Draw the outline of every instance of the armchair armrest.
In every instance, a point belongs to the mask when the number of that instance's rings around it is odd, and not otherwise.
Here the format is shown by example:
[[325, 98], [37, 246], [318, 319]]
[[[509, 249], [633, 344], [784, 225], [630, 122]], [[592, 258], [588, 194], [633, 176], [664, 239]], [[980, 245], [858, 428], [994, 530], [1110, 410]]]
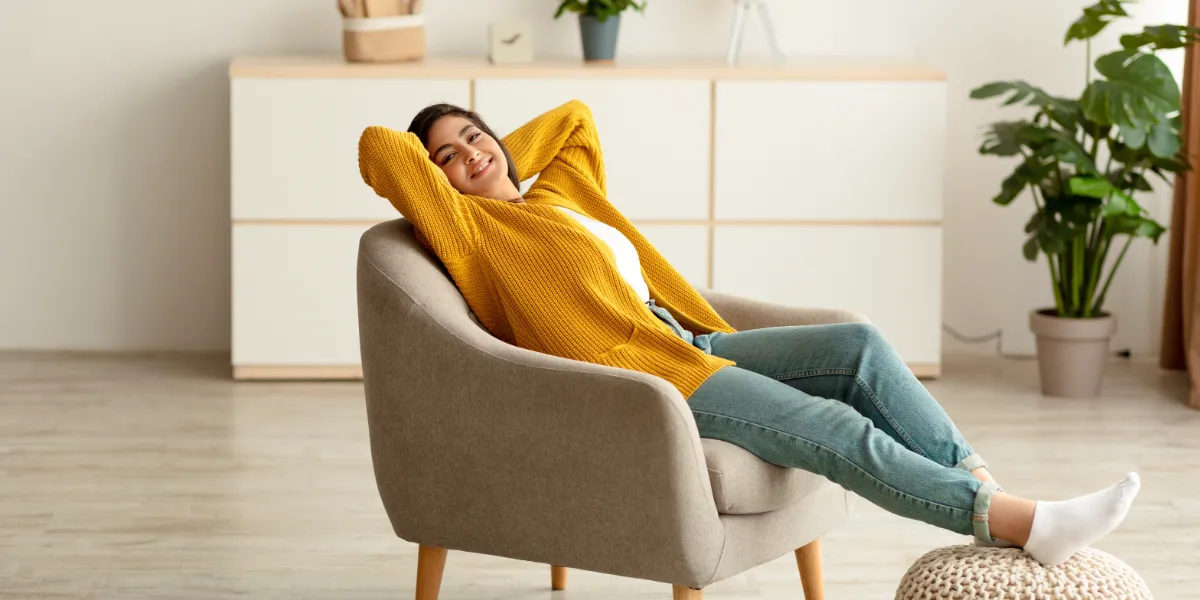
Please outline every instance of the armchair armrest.
[[753, 299], [716, 291], [706, 288], [695, 288], [726, 322], [735, 329], [741, 331], [780, 326], [811, 325], [856, 322], [871, 323], [867, 317], [854, 311], [840, 309], [795, 307]]
[[684, 398], [669, 382], [648, 374], [557, 357], [516, 347], [493, 337], [469, 318], [465, 300], [431, 262], [403, 249], [416, 245], [392, 232], [392, 240], [372, 230], [363, 236], [357, 268], [360, 336], [371, 450], [377, 486], [396, 535], [411, 542], [628, 576], [628, 556], [632, 553], [649, 557], [638, 576], [663, 581], [684, 569], [705, 581], [719, 558], [724, 540], [696, 424]]

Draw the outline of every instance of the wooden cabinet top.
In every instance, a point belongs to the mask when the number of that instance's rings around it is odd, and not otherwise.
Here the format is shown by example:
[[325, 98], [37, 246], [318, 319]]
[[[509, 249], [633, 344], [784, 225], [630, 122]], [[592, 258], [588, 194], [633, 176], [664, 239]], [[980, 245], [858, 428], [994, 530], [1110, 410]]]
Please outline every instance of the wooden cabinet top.
[[430, 57], [420, 61], [397, 63], [349, 63], [340, 55], [292, 55], [288, 56], [243, 56], [231, 60], [228, 76], [235, 78], [439, 78], [466, 79], [495, 78], [617, 78], [733, 80], [896, 81], [941, 81], [947, 79], [944, 71], [922, 63], [876, 59], [827, 59], [793, 60], [777, 65], [766, 61], [745, 60], [736, 67], [730, 67], [721, 58], [680, 59], [618, 59], [612, 63], [591, 64], [578, 59], [541, 59], [529, 64], [493, 65], [484, 57]]

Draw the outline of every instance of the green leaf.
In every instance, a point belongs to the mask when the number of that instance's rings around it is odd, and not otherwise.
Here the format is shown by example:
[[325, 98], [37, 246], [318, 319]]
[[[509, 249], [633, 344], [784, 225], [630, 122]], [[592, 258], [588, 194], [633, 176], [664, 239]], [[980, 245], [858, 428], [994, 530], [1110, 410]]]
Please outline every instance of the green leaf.
[[1120, 126], [1121, 139], [1127, 147], [1135, 149], [1141, 148], [1145, 144], [1147, 137], [1147, 133], [1145, 129], [1134, 127], [1128, 127]]
[[1179, 109], [1180, 91], [1171, 71], [1160, 58], [1155, 55], [1133, 50], [1122, 50], [1103, 55], [1097, 58], [1095, 65], [1098, 72], [1111, 80], [1122, 82], [1143, 88], [1148, 94], [1169, 104], [1171, 111]]
[[1142, 209], [1133, 198], [1104, 178], [1098, 177], [1072, 177], [1068, 184], [1071, 192], [1080, 196], [1101, 199], [1108, 199], [1102, 210], [1102, 214], [1106, 217], [1117, 215], [1131, 215], [1135, 216], [1141, 214]]
[[1179, 110], [1180, 93], [1170, 69], [1155, 55], [1142, 53], [1136, 50], [1122, 50], [1101, 56], [1096, 61], [1096, 70], [1107, 78], [1092, 81], [1081, 96], [1080, 103], [1085, 117], [1102, 125], [1115, 124], [1125, 128], [1139, 128], [1148, 131], [1151, 126], [1166, 119], [1168, 115]]
[[1130, 148], [1120, 140], [1111, 140], [1110, 149], [1113, 159], [1121, 163], [1130, 164], [1137, 162], [1142, 155], [1148, 154], [1148, 150], [1143, 148], [1135, 149]]
[[1042, 250], [1049, 255], [1055, 255], [1062, 254], [1066, 249], [1066, 241], [1072, 238], [1073, 234], [1069, 228], [1050, 219], [1046, 224], [1048, 225], [1037, 232], [1037, 239]]
[[1128, 34], [1120, 36], [1120, 44], [1127, 49], [1138, 49], [1149, 44], [1152, 50], [1162, 50], [1182, 48], [1200, 39], [1200, 29], [1178, 25], [1168, 24], [1155, 26], [1146, 26], [1140, 34]]
[[555, 19], [559, 18], [566, 11], [581, 13], [585, 12], [587, 8], [585, 4], [579, 0], [562, 0], [554, 16]]
[[1031, 235], [1024, 244], [1022, 249], [1024, 257], [1031, 262], [1035, 261], [1038, 254], [1039, 246], [1037, 235]]
[[604, 23], [609, 18], [631, 8], [640, 12], [644, 12], [646, 2], [644, 1], [640, 4], [634, 0], [563, 0], [555, 14], [556, 19], [560, 17], [565, 10], [592, 16]]
[[1169, 158], [1175, 156], [1179, 151], [1181, 147], [1181, 141], [1179, 133], [1175, 130], [1170, 122], [1166, 121], [1161, 121], [1153, 126], [1150, 132], [1148, 143], [1149, 150], [1155, 156], [1161, 158]]
[[1002, 206], [1006, 206], [1014, 201], [1020, 194], [1027, 183], [1014, 173], [1004, 180], [1001, 187], [1001, 191], [997, 196], [992, 199], [994, 203]]
[[989, 98], [1011, 92], [1011, 96], [1002, 104], [1011, 105], [1027, 99], [1029, 100], [1028, 105], [1044, 106], [1053, 103], [1055, 99], [1043, 90], [1022, 80], [989, 83], [972, 90], [970, 97], [977, 99]]
[[1068, 182], [1068, 187], [1073, 194], [1094, 198], [1102, 199], [1108, 196], [1116, 188], [1106, 179], [1098, 177], [1071, 177]]
[[1069, 194], [1069, 195], [1054, 197], [1048, 201], [1046, 207], [1047, 211], [1060, 215], [1062, 219], [1062, 223], [1068, 225], [1073, 235], [1078, 229], [1095, 221], [1097, 214], [1096, 209], [1102, 204], [1099, 199], [1079, 195]]
[[1131, 196], [1119, 189], [1113, 188], [1112, 194], [1108, 197], [1108, 201], [1102, 210], [1102, 214], [1107, 218], [1122, 215], [1136, 216], [1141, 214], [1143, 210]]
[[1047, 112], [1051, 119], [1068, 130], [1074, 131], [1076, 126], [1082, 123], [1083, 117], [1080, 105], [1077, 100], [1065, 98], [1055, 97], [1053, 103], [1048, 105], [1043, 106], [1043, 110]]
[[1021, 130], [1032, 125], [1027, 121], [1004, 121], [993, 123], [988, 131], [988, 135], [979, 149], [979, 154], [1003, 156], [1012, 156], [1020, 153], [1022, 145]]
[[1176, 157], [1170, 158], [1163, 158], [1155, 157], [1152, 161], [1152, 166], [1174, 173], [1181, 173], [1191, 170], [1184, 156], [1178, 155]]
[[982, 85], [974, 89], [970, 93], [970, 98], [977, 99], [984, 99], [994, 97], [1012, 89], [1013, 85], [1011, 82], [1001, 81]]
[[1046, 131], [1049, 142], [1035, 149], [1034, 156], [1041, 158], [1045, 157], [1054, 158], [1061, 162], [1075, 165], [1081, 173], [1095, 174], [1099, 173], [1097, 166], [1089, 154], [1069, 132], [1053, 129]]
[[1084, 14], [1069, 27], [1064, 40], [1064, 45], [1073, 40], [1083, 40], [1093, 37], [1106, 27], [1113, 19], [1113, 17], [1128, 16], [1128, 14], [1121, 5], [1121, 0], [1102, 0], [1096, 4], [1084, 8]]
[[1130, 177], [1131, 188], [1143, 191], [1153, 191], [1153, 188], [1147, 179], [1141, 173], [1133, 173]]
[[1095, 221], [1096, 216], [1093, 210], [1100, 203], [1094, 199], [1085, 199], [1080, 198], [1078, 202], [1074, 202], [1060, 211], [1060, 213], [1065, 221], [1072, 225], [1081, 227], [1086, 226]]
[[1105, 231], [1108, 236], [1125, 234], [1137, 237], [1149, 237], [1157, 244], [1161, 235], [1167, 230], [1164, 226], [1151, 219], [1139, 216], [1118, 215], [1106, 220]]
[[974, 99], [986, 99], [1011, 93], [1007, 100], [1002, 103], [1003, 106], [1013, 105], [1027, 100], [1026, 105], [1039, 107], [1054, 121], [1069, 129], [1074, 129], [1080, 114], [1079, 104], [1074, 99], [1054, 97], [1040, 88], [1022, 80], [993, 82], [979, 86], [971, 91], [970, 97]]
[[1025, 233], [1031, 233], [1042, 227], [1045, 220], [1045, 215], [1040, 211], [1036, 211], [1028, 221], [1024, 229]]
[[1024, 162], [1018, 164], [1012, 173], [1002, 182], [1001, 191], [992, 201], [997, 204], [1006, 206], [1016, 199], [1027, 185], [1035, 185], [1045, 177], [1046, 173], [1045, 167], [1040, 165], [1032, 166], [1028, 163]]

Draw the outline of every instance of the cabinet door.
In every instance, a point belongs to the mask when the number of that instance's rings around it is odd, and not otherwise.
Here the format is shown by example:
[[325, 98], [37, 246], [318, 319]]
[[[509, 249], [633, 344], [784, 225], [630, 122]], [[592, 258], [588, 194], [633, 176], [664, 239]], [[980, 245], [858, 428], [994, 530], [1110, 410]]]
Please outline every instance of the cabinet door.
[[237, 224], [232, 229], [232, 361], [235, 366], [352, 366], [360, 364], [357, 318], [356, 265], [359, 238], [368, 225], [271, 225]]
[[744, 226], [717, 225], [714, 242], [714, 286], [716, 290], [793, 306], [851, 309], [868, 316], [910, 365], [934, 365], [940, 363], [942, 295], [942, 233], [940, 227], [894, 226]]
[[943, 150], [945, 133], [945, 85], [939, 81], [854, 82], [731, 81], [718, 83], [716, 96], [715, 215], [718, 220], [842, 220], [865, 221], [892, 220], [941, 220], [942, 208]]
[[711, 83], [706, 80], [589, 79], [478, 79], [475, 88], [475, 108], [499, 136], [504, 136], [540, 114], [572, 99], [583, 100], [592, 110], [602, 145], [610, 201], [631, 220], [662, 219], [707, 219], [709, 213], [711, 118]]
[[638, 224], [637, 228], [676, 270], [695, 287], [707, 287], [708, 259], [708, 250], [709, 244], [708, 227], [703, 225], [654, 225]]
[[446, 102], [468, 107], [470, 99], [468, 80], [307, 79], [233, 79], [231, 85], [232, 219], [303, 219], [320, 220], [355, 219], [390, 219], [399, 215], [386, 199], [380, 198], [363, 182], [358, 169], [357, 142], [366, 126], [379, 125], [405, 131], [418, 111], [433, 103]]

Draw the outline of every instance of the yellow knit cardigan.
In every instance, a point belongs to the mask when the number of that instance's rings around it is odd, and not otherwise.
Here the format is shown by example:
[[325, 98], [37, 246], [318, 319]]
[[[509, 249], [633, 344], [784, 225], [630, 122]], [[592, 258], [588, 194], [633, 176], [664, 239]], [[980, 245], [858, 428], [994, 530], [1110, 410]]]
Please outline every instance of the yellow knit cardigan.
[[481, 324], [495, 337], [519, 347], [566, 358], [644, 372], [670, 381], [686, 399], [715, 371], [736, 362], [707, 354], [683, 340], [655, 315], [619, 273], [613, 251], [577, 221], [554, 207], [562, 206], [612, 226], [626, 236], [637, 249], [644, 278], [654, 299], [692, 333], [735, 332], [608, 199], [600, 143], [589, 106], [575, 99], [543, 114], [502, 139], [514, 157], [520, 181], [539, 175], [521, 204], [458, 193], [435, 164], [415, 134], [377, 126], [368, 127], [361, 136], [358, 149], [360, 172], [365, 182], [413, 224], [422, 243], [439, 257]]

